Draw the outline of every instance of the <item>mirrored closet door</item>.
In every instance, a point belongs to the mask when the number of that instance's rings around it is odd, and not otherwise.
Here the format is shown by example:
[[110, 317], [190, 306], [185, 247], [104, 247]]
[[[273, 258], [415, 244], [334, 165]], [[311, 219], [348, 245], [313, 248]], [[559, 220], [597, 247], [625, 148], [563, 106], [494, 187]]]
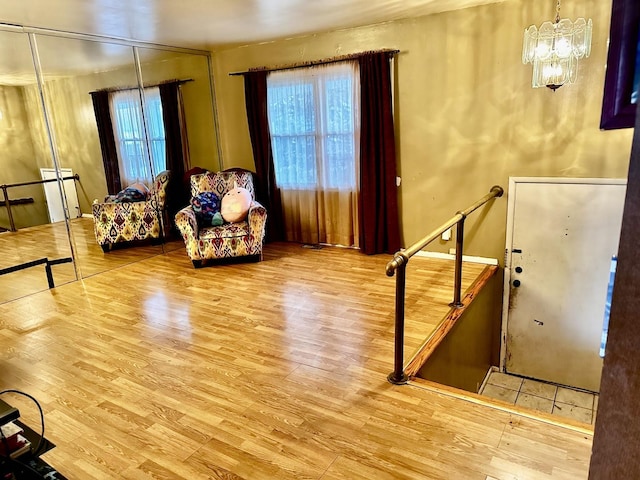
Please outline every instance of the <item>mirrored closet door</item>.
[[41, 97], [34, 68], [28, 35], [21, 32], [0, 31], [0, 163], [0, 184], [1, 188], [0, 203], [0, 303], [48, 289], [52, 285], [58, 286], [77, 279], [65, 215], [59, 210], [62, 206], [61, 186], [57, 180], [56, 170], [46, 126]]
[[[10, 189], [11, 210], [0, 206], [0, 272], [43, 255], [60, 261], [51, 268], [56, 286], [185, 246], [172, 228], [174, 213], [189, 202], [188, 175], [194, 166], [215, 170], [219, 164], [214, 103], [208, 53], [168, 47], [158, 47], [71, 33], [43, 31], [37, 29], [0, 25], [0, 38], [3, 55], [0, 59], [0, 124], [5, 122], [0, 133], [1, 160], [0, 185], [49, 179], [45, 182]], [[31, 272], [0, 275], [0, 303], [49, 288], [46, 276], [37, 268]], [[144, 233], [145, 228], [155, 233], [140, 241], [119, 241], [133, 233]], [[110, 233], [119, 239], [115, 244], [102, 244]], [[162, 173], [170, 170], [170, 182]], [[42, 281], [35, 281], [36, 272], [42, 276]], [[108, 202], [124, 203], [116, 208]], [[126, 214], [100, 215], [122, 211]]]

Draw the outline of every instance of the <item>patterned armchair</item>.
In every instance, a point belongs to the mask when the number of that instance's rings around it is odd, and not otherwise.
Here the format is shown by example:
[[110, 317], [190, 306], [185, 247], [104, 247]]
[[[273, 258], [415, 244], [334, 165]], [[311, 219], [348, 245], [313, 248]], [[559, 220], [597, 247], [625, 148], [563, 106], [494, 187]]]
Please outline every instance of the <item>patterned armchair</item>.
[[166, 189], [170, 178], [170, 171], [164, 171], [157, 175], [150, 190], [146, 200], [142, 201], [115, 203], [112, 196], [108, 196], [103, 203], [94, 203], [92, 207], [94, 222], [94, 231], [97, 242], [102, 248], [105, 253], [109, 251], [111, 246], [116, 243], [150, 239], [155, 240], [160, 240], [166, 237], [170, 229], [169, 222], [165, 220]]
[[235, 170], [215, 173], [209, 172], [192, 176], [190, 180], [192, 198], [203, 192], [213, 192], [221, 198], [230, 190], [234, 188], [234, 183], [249, 190], [253, 199], [246, 220], [238, 223], [226, 223], [220, 226], [199, 228], [195, 212], [191, 206], [187, 206], [177, 213], [175, 219], [177, 227], [181, 233], [185, 243], [187, 253], [196, 269], [202, 267], [205, 260], [237, 257], [244, 256], [255, 256], [258, 261], [262, 259], [262, 248], [265, 231], [267, 212], [261, 204], [255, 201], [255, 194], [251, 172]]

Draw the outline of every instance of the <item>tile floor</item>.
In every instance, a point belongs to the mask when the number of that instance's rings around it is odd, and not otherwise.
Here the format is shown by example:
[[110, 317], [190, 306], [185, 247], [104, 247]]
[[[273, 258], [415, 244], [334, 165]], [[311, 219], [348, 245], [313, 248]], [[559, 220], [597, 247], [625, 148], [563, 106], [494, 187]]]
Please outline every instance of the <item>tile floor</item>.
[[598, 395], [528, 379], [524, 379], [519, 377], [498, 372], [491, 372], [483, 389], [479, 393], [486, 396], [504, 401], [520, 406], [576, 420], [584, 423], [591, 424], [595, 422], [598, 400]]

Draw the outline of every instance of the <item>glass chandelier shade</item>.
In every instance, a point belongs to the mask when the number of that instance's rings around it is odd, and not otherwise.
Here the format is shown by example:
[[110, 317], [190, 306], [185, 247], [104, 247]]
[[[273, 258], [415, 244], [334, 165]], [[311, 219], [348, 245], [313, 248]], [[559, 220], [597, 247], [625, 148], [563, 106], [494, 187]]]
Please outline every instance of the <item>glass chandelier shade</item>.
[[561, 6], [558, 0], [555, 22], [544, 22], [538, 29], [534, 24], [525, 30], [522, 58], [524, 64], [532, 63], [533, 67], [532, 88], [547, 87], [555, 90], [566, 83], [574, 83], [577, 77], [578, 60], [590, 56], [592, 33], [592, 21], [580, 18], [573, 22], [568, 19], [560, 19], [559, 12]]

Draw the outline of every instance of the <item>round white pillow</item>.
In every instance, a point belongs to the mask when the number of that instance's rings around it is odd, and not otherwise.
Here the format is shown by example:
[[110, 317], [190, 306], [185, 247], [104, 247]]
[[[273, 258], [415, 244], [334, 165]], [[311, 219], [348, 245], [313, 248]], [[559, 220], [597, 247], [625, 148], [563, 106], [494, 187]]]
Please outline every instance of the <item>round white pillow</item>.
[[220, 212], [223, 218], [226, 222], [235, 223], [243, 221], [247, 216], [251, 204], [252, 198], [250, 193], [247, 189], [240, 187], [235, 187], [224, 195], [221, 202], [221, 208]]

